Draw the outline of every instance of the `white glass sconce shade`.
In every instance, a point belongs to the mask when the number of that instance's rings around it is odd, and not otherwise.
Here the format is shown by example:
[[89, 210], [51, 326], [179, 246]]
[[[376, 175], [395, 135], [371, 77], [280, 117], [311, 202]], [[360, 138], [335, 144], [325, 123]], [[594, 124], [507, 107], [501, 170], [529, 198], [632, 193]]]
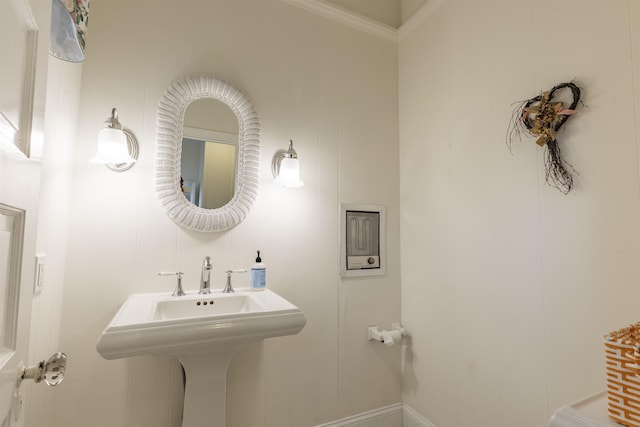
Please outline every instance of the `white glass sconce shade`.
[[131, 168], [137, 159], [138, 151], [138, 145], [136, 140], [132, 134], [123, 129], [118, 120], [118, 114], [116, 109], [114, 108], [111, 116], [104, 122], [104, 128], [99, 131], [98, 138], [97, 152], [94, 157], [89, 161], [92, 163], [100, 163], [115, 171], [123, 171]]
[[276, 184], [283, 187], [292, 188], [298, 188], [304, 186], [304, 182], [300, 179], [299, 162], [297, 158], [297, 154], [292, 145], [291, 139], [288, 150], [278, 150], [275, 154], [272, 161], [272, 173]]
[[128, 149], [126, 136], [122, 130], [120, 130], [109, 128], [104, 128], [99, 132], [97, 152], [95, 156], [92, 158], [91, 162], [96, 163], [126, 163], [135, 162], [136, 160], [131, 157]]
[[280, 165], [280, 171], [278, 176], [274, 181], [279, 185], [284, 187], [295, 188], [303, 187], [304, 183], [300, 180], [299, 171], [299, 162], [297, 159], [289, 158], [283, 158]]

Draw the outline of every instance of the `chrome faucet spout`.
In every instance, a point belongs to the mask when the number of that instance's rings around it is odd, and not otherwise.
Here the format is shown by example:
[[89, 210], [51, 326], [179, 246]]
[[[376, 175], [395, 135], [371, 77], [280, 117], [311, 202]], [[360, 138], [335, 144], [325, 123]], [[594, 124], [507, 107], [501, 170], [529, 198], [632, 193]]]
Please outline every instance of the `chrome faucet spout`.
[[206, 256], [203, 261], [202, 267], [201, 280], [199, 294], [211, 294], [211, 271], [213, 268], [211, 258], [208, 256]]

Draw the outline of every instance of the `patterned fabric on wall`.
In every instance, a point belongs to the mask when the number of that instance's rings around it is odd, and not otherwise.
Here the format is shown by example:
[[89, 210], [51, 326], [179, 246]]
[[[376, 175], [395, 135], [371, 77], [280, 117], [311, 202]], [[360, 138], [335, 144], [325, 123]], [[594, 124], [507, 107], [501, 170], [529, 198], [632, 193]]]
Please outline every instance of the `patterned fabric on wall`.
[[87, 31], [89, 12], [89, 0], [62, 0], [62, 2], [70, 13], [73, 20], [75, 22], [80, 46], [83, 52], [85, 51], [86, 43], [85, 39]]

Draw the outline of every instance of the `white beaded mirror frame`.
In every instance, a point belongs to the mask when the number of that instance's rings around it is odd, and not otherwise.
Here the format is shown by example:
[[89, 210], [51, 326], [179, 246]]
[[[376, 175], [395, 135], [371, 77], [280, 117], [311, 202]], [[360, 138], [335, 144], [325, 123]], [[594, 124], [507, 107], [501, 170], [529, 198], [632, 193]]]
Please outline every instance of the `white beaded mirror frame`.
[[[157, 114], [157, 132], [155, 162], [155, 188], [161, 204], [174, 222], [186, 229], [203, 232], [215, 232], [229, 229], [241, 223], [250, 211], [258, 192], [259, 171], [260, 125], [258, 116], [250, 100], [237, 88], [213, 76], [202, 75], [188, 77], [173, 83], [164, 93], [159, 104]], [[225, 103], [238, 117], [238, 144], [235, 194], [226, 205], [216, 209], [203, 209], [189, 202], [183, 194], [180, 187], [180, 174], [184, 115], [189, 104], [193, 101], [202, 98], [213, 98]]]

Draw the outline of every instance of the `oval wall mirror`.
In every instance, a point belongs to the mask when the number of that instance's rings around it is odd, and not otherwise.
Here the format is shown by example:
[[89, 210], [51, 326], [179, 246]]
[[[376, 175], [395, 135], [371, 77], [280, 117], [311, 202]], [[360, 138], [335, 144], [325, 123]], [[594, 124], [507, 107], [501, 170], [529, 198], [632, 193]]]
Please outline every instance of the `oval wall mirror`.
[[238, 144], [238, 121], [236, 116], [227, 105], [215, 99], [209, 98], [194, 100], [187, 108], [184, 119], [181, 161], [181, 177], [182, 191], [186, 199], [196, 206], [207, 209], [218, 209], [230, 202], [235, 192]]
[[222, 231], [233, 227], [241, 222], [250, 211], [258, 191], [260, 125], [257, 114], [248, 98], [240, 91], [228, 83], [211, 76], [193, 76], [173, 83], [162, 96], [158, 109], [155, 172], [156, 190], [161, 203], [170, 218], [179, 225], [191, 230], [206, 232]]

